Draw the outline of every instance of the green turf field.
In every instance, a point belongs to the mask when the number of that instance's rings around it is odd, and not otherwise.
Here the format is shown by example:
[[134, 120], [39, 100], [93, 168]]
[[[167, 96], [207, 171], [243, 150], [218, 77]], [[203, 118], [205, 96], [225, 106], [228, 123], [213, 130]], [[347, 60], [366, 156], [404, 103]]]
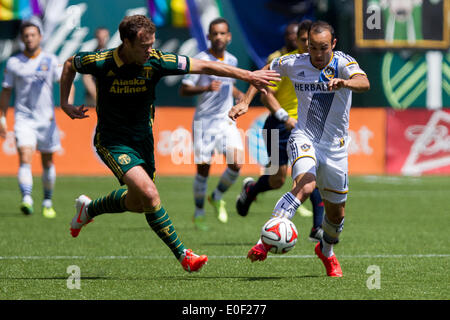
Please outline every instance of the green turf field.
[[[69, 222], [75, 213], [74, 200], [82, 192], [93, 198], [103, 195], [118, 187], [116, 180], [111, 178], [58, 177], [54, 198], [54, 205], [58, 215], [53, 221], [42, 217], [39, 207], [42, 195], [40, 178], [35, 178], [34, 188], [35, 212], [33, 216], [23, 216], [19, 211], [19, 193], [15, 177], [0, 177], [0, 300], [33, 299], [164, 299], [179, 300], [216, 299], [220, 300], [241, 299], [299, 300], [340, 299], [449, 299], [450, 225], [450, 177], [399, 178], [395, 177], [351, 177], [344, 232], [335, 251], [345, 275], [342, 279], [326, 278], [324, 266], [314, 254], [314, 244], [307, 239], [313, 218], [297, 216], [293, 219], [301, 236], [296, 247], [286, 255], [272, 255], [264, 262], [251, 263], [245, 258], [248, 250], [257, 240], [261, 226], [270, 216], [271, 210], [281, 194], [289, 189], [290, 180], [282, 190], [268, 192], [258, 198], [252, 207], [248, 217], [242, 218], [235, 213], [234, 201], [240, 190], [242, 178], [225, 196], [230, 217], [228, 224], [220, 224], [213, 215], [211, 207], [206, 203], [211, 231], [203, 232], [195, 230], [191, 220], [193, 212], [192, 177], [158, 177], [157, 183], [163, 203], [170, 215], [177, 231], [188, 248], [209, 256], [209, 262], [200, 272], [190, 274], [184, 271], [163, 243], [149, 228], [144, 216], [130, 213], [102, 215], [84, 229], [76, 240], [69, 235]], [[69, 289], [67, 267], [77, 265], [81, 272], [80, 289]], [[379, 288], [368, 289], [367, 284], [377, 285], [371, 279], [371, 265], [379, 269]], [[213, 176], [209, 181], [209, 192], [216, 185], [218, 178]]]

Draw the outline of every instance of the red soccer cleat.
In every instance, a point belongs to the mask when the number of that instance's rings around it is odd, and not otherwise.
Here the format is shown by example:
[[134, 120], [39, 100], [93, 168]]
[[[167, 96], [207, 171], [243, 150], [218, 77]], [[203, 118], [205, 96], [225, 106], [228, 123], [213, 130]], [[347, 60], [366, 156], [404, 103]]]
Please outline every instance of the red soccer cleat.
[[199, 256], [193, 253], [191, 249], [187, 249], [185, 252], [185, 255], [181, 262], [183, 269], [189, 272], [196, 272], [200, 270], [207, 262], [209, 258], [205, 255], [203, 255]]
[[320, 247], [320, 242], [318, 242], [315, 247], [315, 252], [317, 256], [321, 259], [326, 269], [327, 275], [327, 276], [334, 277], [342, 277], [343, 275], [340, 265], [335, 255], [334, 254], [330, 257], [329, 258], [324, 255], [323, 254]]
[[70, 224], [70, 232], [72, 236], [73, 237], [77, 237], [80, 232], [82, 227], [87, 224], [94, 221], [90, 218], [87, 213], [87, 207], [91, 201], [91, 199], [84, 195], [80, 195], [76, 200], [76, 213], [72, 220]]
[[264, 245], [263, 243], [259, 243], [252, 247], [248, 253], [247, 258], [251, 260], [251, 262], [259, 261], [263, 261], [267, 258], [267, 254], [268, 250]]

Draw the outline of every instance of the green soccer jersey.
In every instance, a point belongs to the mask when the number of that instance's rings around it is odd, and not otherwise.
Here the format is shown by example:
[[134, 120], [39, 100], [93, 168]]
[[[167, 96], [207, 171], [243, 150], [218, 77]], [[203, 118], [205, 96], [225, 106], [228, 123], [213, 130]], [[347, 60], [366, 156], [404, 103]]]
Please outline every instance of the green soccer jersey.
[[190, 69], [190, 58], [153, 49], [151, 56], [144, 65], [130, 64], [124, 64], [118, 54], [118, 48], [97, 52], [78, 52], [73, 59], [72, 66], [78, 73], [91, 74], [96, 78], [97, 86], [97, 132], [103, 137], [107, 137], [124, 141], [139, 141], [151, 134], [154, 111], [155, 90], [158, 82], [163, 76], [172, 75], [180, 75], [188, 73]]

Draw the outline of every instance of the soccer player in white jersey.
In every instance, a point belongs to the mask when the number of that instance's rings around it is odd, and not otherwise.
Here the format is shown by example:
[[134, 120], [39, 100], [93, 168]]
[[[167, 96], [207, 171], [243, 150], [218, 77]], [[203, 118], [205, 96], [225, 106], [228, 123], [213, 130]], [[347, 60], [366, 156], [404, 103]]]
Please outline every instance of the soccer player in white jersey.
[[25, 215], [33, 214], [33, 200], [31, 195], [33, 184], [33, 180], [31, 167], [33, 154], [36, 148], [41, 154], [43, 171], [42, 178], [44, 193], [44, 199], [42, 203], [42, 214], [48, 218], [54, 218], [56, 214], [52, 204], [52, 197], [56, 176], [53, 160], [53, 153], [60, 149], [60, 139], [58, 129], [55, 121], [53, 95], [53, 83], [59, 81], [62, 70], [55, 55], [43, 52], [40, 45], [41, 35], [39, 27], [29, 22], [24, 22], [20, 28], [21, 39], [25, 46], [24, 51], [9, 58], [6, 65], [0, 98], [1, 119], [0, 124], [0, 136], [5, 138], [7, 129], [4, 121], [13, 89], [15, 96], [15, 120], [14, 131], [19, 158], [18, 182], [22, 197], [21, 210]]
[[[276, 204], [272, 214], [273, 217], [285, 217], [292, 219], [298, 207], [306, 200], [317, 185], [324, 201], [325, 213], [322, 225], [324, 238], [315, 246], [315, 252], [324, 264], [328, 277], [342, 277], [342, 270], [333, 250], [333, 246], [337, 244], [344, 225], [345, 207], [348, 190], [348, 154], [347, 150], [349, 142], [348, 131], [352, 92], [363, 92], [369, 90], [370, 86], [367, 76], [353, 58], [339, 51], [333, 51], [336, 44], [333, 27], [326, 22], [316, 21], [311, 26], [309, 32], [309, 53], [286, 56], [276, 59], [266, 67], [279, 72], [281, 76], [288, 76], [294, 85], [298, 100], [298, 121], [289, 138], [288, 151], [292, 172], [293, 186], [290, 192], [285, 193]], [[246, 112], [249, 104], [255, 93], [254, 89], [250, 88], [241, 102], [232, 108], [229, 114], [233, 120]], [[263, 261], [267, 256], [268, 248], [260, 241], [249, 251], [248, 258], [252, 261]], [[276, 100], [268, 92], [268, 98], [276, 105]]]
[[[237, 180], [242, 165], [238, 161], [242, 155], [243, 145], [240, 134], [234, 122], [228, 117], [228, 113], [234, 103], [233, 98], [239, 99], [243, 97], [243, 93], [234, 86], [235, 79], [203, 74], [188, 74], [183, 80], [180, 89], [180, 94], [184, 96], [198, 95], [198, 102], [193, 121], [194, 159], [197, 169], [193, 187], [195, 204], [194, 223], [200, 230], [207, 230], [205, 219], [204, 202], [207, 190], [207, 184], [212, 156], [216, 150], [226, 156], [227, 167], [220, 179], [216, 188], [208, 198], [209, 202], [213, 207], [219, 221], [225, 224], [228, 220], [228, 216], [222, 196], [233, 184]], [[210, 23], [208, 38], [211, 43], [210, 48], [197, 54], [195, 58], [208, 61], [218, 61], [233, 66], [237, 66], [237, 58], [226, 50], [228, 44], [231, 40], [231, 34], [227, 20], [223, 18], [216, 18]]]

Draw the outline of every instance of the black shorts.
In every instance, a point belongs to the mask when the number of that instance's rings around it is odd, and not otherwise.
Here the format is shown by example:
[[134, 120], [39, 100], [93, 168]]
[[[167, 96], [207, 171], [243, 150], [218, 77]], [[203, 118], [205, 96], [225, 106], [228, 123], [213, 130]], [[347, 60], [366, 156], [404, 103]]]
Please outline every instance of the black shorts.
[[[265, 137], [266, 146], [269, 159], [272, 165], [287, 165], [288, 163], [287, 144], [291, 131], [285, 127], [285, 123], [278, 120], [272, 115], [269, 115], [265, 121], [263, 129], [266, 129], [264, 139]], [[272, 150], [271, 136], [272, 138], [271, 130], [278, 130], [279, 136], [278, 146], [273, 146], [274, 150]], [[279, 163], [273, 163], [271, 157], [272, 151], [277, 151], [278, 155]]]
[[148, 135], [145, 139], [138, 141], [132, 141], [132, 140], [125, 142], [124, 139], [115, 139], [96, 132], [94, 139], [94, 145], [98, 154], [103, 161], [114, 174], [119, 181], [121, 185], [124, 185], [122, 178], [127, 171], [136, 166], [141, 165], [153, 181], [155, 177], [154, 143], [153, 135]]

